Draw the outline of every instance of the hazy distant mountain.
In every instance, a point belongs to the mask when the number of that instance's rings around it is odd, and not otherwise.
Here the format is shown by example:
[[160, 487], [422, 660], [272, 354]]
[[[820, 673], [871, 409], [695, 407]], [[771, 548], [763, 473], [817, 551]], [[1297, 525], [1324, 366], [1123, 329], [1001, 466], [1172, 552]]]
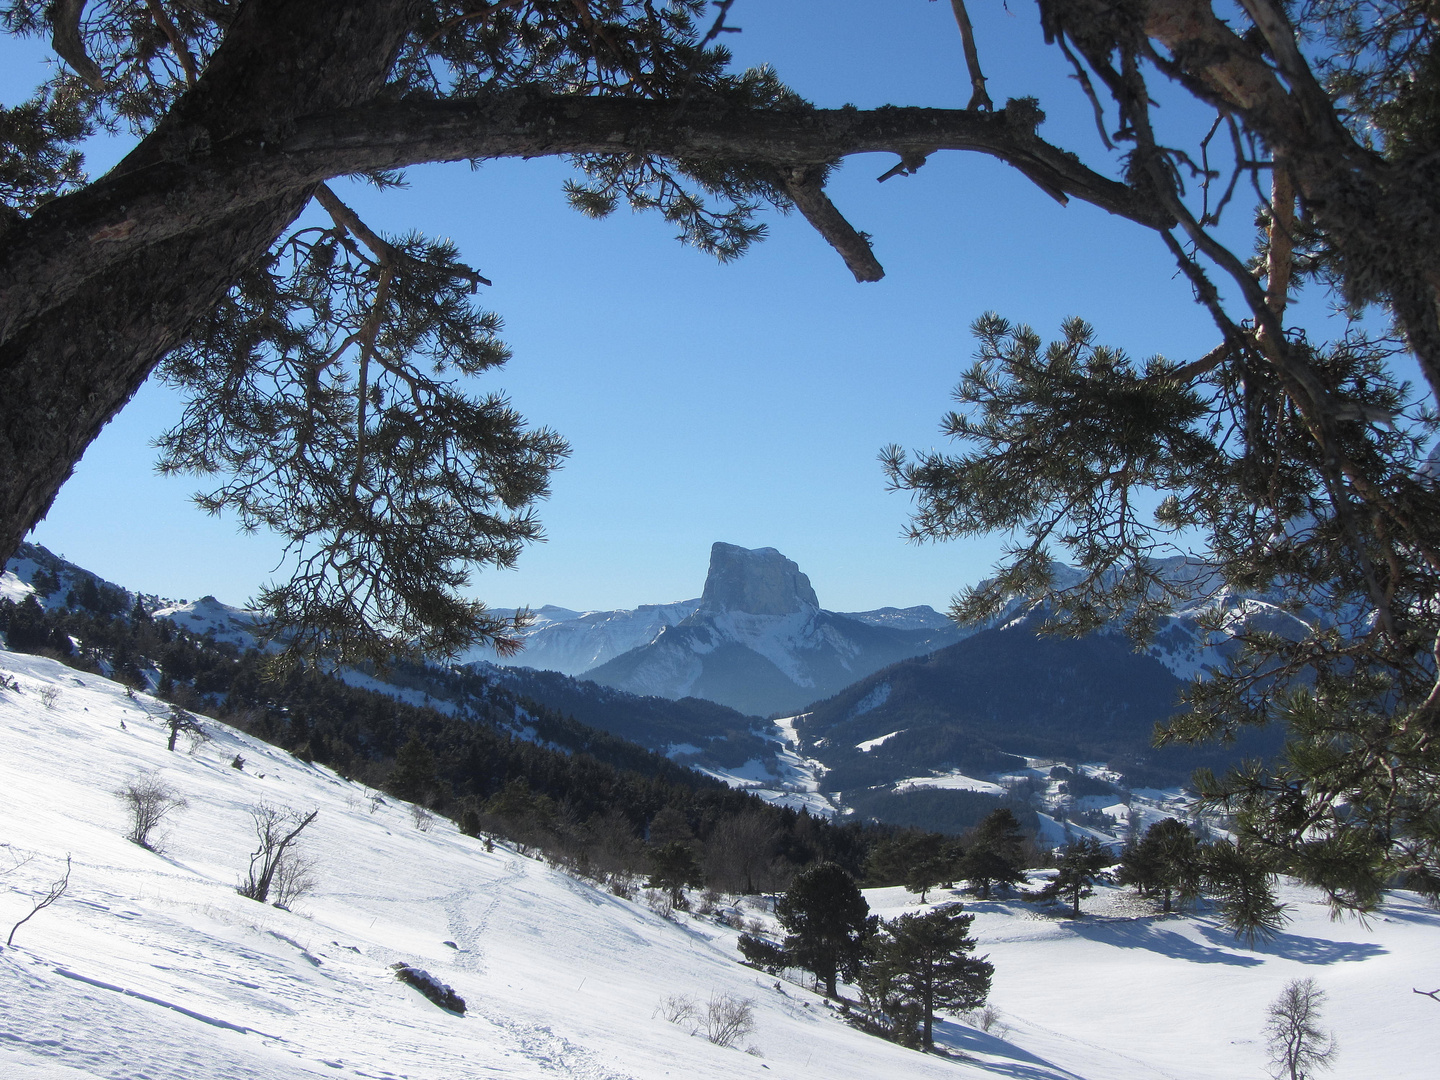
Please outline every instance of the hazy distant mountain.
[[[547, 604], [534, 612], [534, 621], [520, 635], [525, 644], [523, 651], [513, 656], [499, 657], [491, 648], [472, 649], [460, 658], [463, 663], [482, 661], [504, 665], [560, 672], [567, 675], [579, 675], [629, 650], [654, 640], [663, 630], [680, 622], [695, 610], [701, 601], [695, 599], [667, 604], [646, 604], [633, 609], [579, 612]], [[512, 616], [515, 609], [495, 609], [499, 615]]]
[[675, 698], [690, 696], [716, 701], [746, 713], [770, 714], [793, 711], [899, 659], [928, 652], [959, 639], [963, 632], [931, 609], [886, 609], [849, 616], [821, 609], [812, 585], [796, 564], [771, 547], [751, 550], [724, 543], [714, 544], [703, 594], [695, 609], [651, 640], [584, 673], [586, 679], [638, 694]]
[[[1152, 748], [1153, 726], [1176, 712], [1184, 682], [1221, 667], [1233, 647], [1231, 634], [1242, 625], [1283, 634], [1303, 633], [1307, 625], [1334, 618], [1313, 610], [1288, 611], [1276, 595], [1243, 594], [1227, 588], [1196, 563], [1176, 558], [1159, 565], [1167, 580], [1191, 593], [1142, 652], [1114, 628], [1076, 640], [1037, 633], [1046, 611], [1036, 605], [1017, 601], [996, 624], [931, 654], [900, 661], [811, 706], [797, 726], [809, 752], [828, 767], [826, 790], [852, 790], [956, 770], [978, 777], [1016, 769], [1024, 756], [1112, 762], [1136, 784], [1161, 786], [1184, 782], [1196, 766], [1218, 767], [1240, 757], [1274, 754], [1282, 737], [1278, 729], [1246, 732], [1234, 748]], [[1061, 581], [1078, 574], [1070, 567], [1056, 566]]]

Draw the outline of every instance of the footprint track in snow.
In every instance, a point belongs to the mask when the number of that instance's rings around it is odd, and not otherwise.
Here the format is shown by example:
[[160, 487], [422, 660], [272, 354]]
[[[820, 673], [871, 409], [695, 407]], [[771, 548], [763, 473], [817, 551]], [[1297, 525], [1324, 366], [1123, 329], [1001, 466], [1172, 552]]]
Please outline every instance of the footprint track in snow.
[[475, 895], [475, 889], [463, 888], [443, 898], [445, 910], [452, 939], [458, 947], [454, 961], [456, 967], [468, 973], [482, 974], [486, 972], [483, 950], [479, 941], [488, 928], [489, 922], [502, 899], [502, 891], [515, 882], [527, 876], [524, 860], [512, 857], [506, 865], [505, 874], [491, 883], [488, 888], [490, 896], [488, 903], [476, 922], [472, 924], [466, 919], [465, 906]]

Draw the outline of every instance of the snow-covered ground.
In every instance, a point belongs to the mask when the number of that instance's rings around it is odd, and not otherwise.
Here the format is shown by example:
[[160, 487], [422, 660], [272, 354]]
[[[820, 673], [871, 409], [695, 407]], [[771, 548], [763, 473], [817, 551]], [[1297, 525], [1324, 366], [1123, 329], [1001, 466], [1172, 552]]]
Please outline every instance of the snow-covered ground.
[[[1313, 976], [1329, 996], [1324, 1018], [1341, 1040], [1336, 1077], [1418, 1080], [1435, 1076], [1432, 1044], [1440, 1007], [1410, 989], [1440, 986], [1440, 915], [1401, 893], [1368, 925], [1332, 923], [1311, 894], [1287, 890], [1295, 918], [1280, 939], [1252, 952], [1237, 947], [1209, 917], [1138, 918], [1123, 895], [1106, 891], [1085, 903], [1098, 913], [1078, 922], [1044, 915], [1018, 902], [974, 903], [976, 935], [996, 967], [993, 1000], [1004, 1015], [988, 1033], [950, 1019], [937, 1028], [941, 1043], [963, 1059], [919, 1054], [860, 1034], [809, 992], [738, 965], [731, 929], [689, 915], [672, 922], [498, 846], [491, 852], [442, 821], [421, 832], [405, 803], [373, 804], [369, 790], [219, 725], [194, 753], [166, 753], [159, 723], [117, 685], [41, 658], [0, 652], [0, 669], [20, 690], [0, 690], [0, 787], [5, 805], [0, 845], [0, 932], [6, 932], [71, 856], [70, 891], [23, 926], [0, 955], [0, 1077], [22, 1080], [194, 1080], [339, 1078], [575, 1077], [598, 1080], [767, 1076], [834, 1078], [1002, 1077], [1017, 1080], [1195, 1080], [1263, 1076], [1264, 1005], [1292, 978]], [[260, 802], [320, 813], [304, 836], [318, 865], [319, 889], [290, 913], [241, 898], [233, 888], [253, 846], [248, 807]], [[125, 817], [111, 792], [146, 769], [155, 771], [190, 802], [172, 821], [164, 855], [124, 841]], [[756, 1026], [739, 1048], [721, 1048], [658, 1014], [663, 997], [684, 994], [702, 1003], [719, 992], [755, 1001]], [[389, 965], [402, 961], [426, 970], [455, 989], [470, 1006], [463, 1017], [443, 1012], [394, 978]], [[887, 918], [916, 905], [903, 890], [875, 890], [870, 903]]]
[[772, 763], [753, 758], [743, 766], [729, 769], [696, 766], [697, 770], [756, 796], [772, 804], [795, 810], [804, 809], [814, 816], [833, 817], [840, 811], [835, 802], [820, 790], [820, 780], [826, 768], [814, 759], [806, 757], [800, 752], [800, 738], [795, 728], [799, 715], [775, 719], [765, 736], [778, 744]]
[[1004, 796], [1008, 790], [1003, 786], [994, 782], [967, 776], [956, 769], [942, 774], [907, 778], [895, 783], [894, 788], [897, 792], [914, 788], [928, 788], [952, 790], [965, 790]]

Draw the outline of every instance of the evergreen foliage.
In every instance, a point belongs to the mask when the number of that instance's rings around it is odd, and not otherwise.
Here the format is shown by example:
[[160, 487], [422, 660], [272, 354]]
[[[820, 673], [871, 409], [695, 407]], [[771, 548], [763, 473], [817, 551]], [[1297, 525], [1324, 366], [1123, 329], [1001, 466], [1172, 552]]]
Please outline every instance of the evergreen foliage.
[[958, 867], [958, 875], [969, 881], [978, 890], [981, 899], [989, 899], [993, 888], [997, 886], [1012, 886], [1024, 880], [1024, 835], [1017, 819], [1009, 808], [1001, 807], [991, 812], [965, 839], [965, 848]]
[[387, 782], [387, 789], [398, 798], [413, 802], [422, 802], [437, 780], [435, 757], [418, 735], [412, 736], [396, 753], [395, 763]]
[[738, 948], [747, 963], [772, 975], [778, 974], [791, 964], [791, 958], [783, 947], [766, 939], [746, 932], [741, 934], [737, 942]]
[[1117, 884], [1132, 886], [1143, 895], [1162, 897], [1164, 913], [1171, 913], [1176, 897], [1183, 904], [1192, 901], [1199, 895], [1203, 878], [1202, 849], [1193, 832], [1182, 822], [1168, 818], [1149, 826], [1142, 838], [1122, 850], [1116, 875]]
[[863, 963], [866, 941], [875, 930], [877, 919], [869, 915], [869, 907], [853, 877], [835, 862], [824, 862], [801, 871], [775, 906], [777, 918], [787, 933], [783, 948], [793, 964], [814, 974], [818, 983], [823, 983], [826, 997], [837, 997], [837, 977], [853, 977]]
[[[897, 451], [890, 459], [892, 481], [919, 494], [916, 536], [939, 537], [1009, 529], [1029, 536], [988, 587], [957, 598], [957, 618], [984, 619], [1017, 594], [1043, 600], [1053, 630], [1081, 634], [1117, 617], [1142, 641], [1177, 601], [1197, 590], [1226, 584], [1270, 590], [1312, 630], [1284, 637], [1257, 623], [1210, 627], [1233, 637], [1239, 649], [1222, 671], [1187, 688], [1187, 711], [1162, 730], [1162, 741], [1193, 743], [1274, 721], [1286, 725], [1283, 753], [1275, 764], [1250, 763], [1219, 778], [1202, 769], [1194, 781], [1209, 802], [1233, 813], [1242, 850], [1260, 866], [1277, 865], [1327, 890], [1336, 906], [1368, 910], [1397, 872], [1414, 887], [1440, 896], [1432, 819], [1440, 810], [1439, 772], [1425, 718], [1434, 677], [1429, 654], [1440, 625], [1429, 598], [1440, 583], [1413, 561], [1415, 549], [1378, 516], [1359, 521], [1355, 507], [1376, 497], [1417, 524], [1440, 516], [1420, 469], [1430, 422], [1422, 406], [1385, 366], [1383, 351], [1353, 340], [1306, 357], [1329, 392], [1396, 421], [1390, 428], [1354, 422], [1335, 430], [1335, 451], [1351, 460], [1365, 495], [1338, 495], [1313, 429], [1286, 408], [1284, 387], [1256, 381], [1251, 361], [1216, 367], [1210, 391], [1171, 376], [1175, 366], [1156, 358], [1141, 364], [1095, 342], [1091, 328], [1075, 320], [1047, 347], [1031, 329], [989, 315], [975, 324], [980, 358], [955, 391], [962, 408], [947, 418], [946, 431], [971, 449], [957, 457], [935, 453], [909, 463]], [[1177, 571], [1153, 557], [1181, 529], [1199, 530], [1209, 541], [1209, 553]], [[1085, 573], [1080, 583], [1059, 589], [1052, 578], [1050, 544], [1064, 544]], [[1152, 522], [1130, 511], [1142, 487], [1171, 492]], [[1266, 908], [1249, 888], [1229, 911], [1239, 918]], [[1381, 563], [1388, 585], [1374, 592]]]
[[1103, 869], [1113, 864], [1114, 860], [1098, 840], [1091, 837], [1083, 837], [1065, 845], [1058, 853], [1056, 876], [1040, 895], [1046, 897], [1061, 897], [1070, 903], [1073, 917], [1079, 918], [1081, 914], [1080, 902], [1083, 898], [1092, 894], [1091, 887]]
[[959, 1011], [980, 1007], [988, 996], [994, 968], [986, 959], [971, 957], [977, 943], [969, 932], [973, 917], [958, 904], [950, 904], [922, 913], [909, 913], [882, 924], [869, 949], [870, 959], [859, 979], [867, 997], [891, 1021], [893, 1036], [906, 1043], [917, 1026], [919, 1044], [928, 1048], [933, 1044], [933, 1020], [937, 1011]]
[[703, 880], [694, 852], [689, 844], [680, 840], [672, 840], [658, 847], [652, 847], [648, 853], [651, 869], [648, 887], [667, 890], [672, 905], [682, 910], [688, 908], [683, 891], [688, 886], [700, 885]]

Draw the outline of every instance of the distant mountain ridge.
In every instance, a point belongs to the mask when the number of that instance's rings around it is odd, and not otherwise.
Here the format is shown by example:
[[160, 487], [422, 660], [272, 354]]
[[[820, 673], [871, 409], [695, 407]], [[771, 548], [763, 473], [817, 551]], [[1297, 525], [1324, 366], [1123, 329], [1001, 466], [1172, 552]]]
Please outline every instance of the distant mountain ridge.
[[[582, 725], [629, 741], [683, 765], [712, 769], [737, 768], [751, 762], [763, 770], [775, 762], [775, 743], [757, 731], [764, 728], [759, 719], [709, 701], [643, 697], [550, 672], [498, 667], [482, 662], [460, 669], [442, 665], [399, 664], [381, 677], [367, 670], [345, 669], [336, 674], [349, 685], [379, 692], [407, 704], [426, 704], [453, 715], [486, 698], [489, 688], [562, 714], [572, 728]], [[259, 647], [256, 613], [207, 596], [195, 601], [174, 601], [134, 592], [105, 580], [38, 545], [24, 543], [10, 563], [0, 569], [0, 600], [20, 604], [32, 597], [47, 611], [79, 610], [125, 619], [138, 603], [150, 617], [242, 652]], [[514, 732], [518, 737], [555, 742], [557, 727], [542, 725], [545, 731], [526, 733], [528, 723], [517, 722]], [[537, 613], [541, 619], [562, 624], [580, 613], [552, 607]], [[155, 667], [146, 676], [155, 684], [165, 673]]]
[[724, 704], [745, 713], [765, 715], [793, 712], [896, 660], [928, 652], [962, 638], [963, 632], [930, 609], [882, 609], [857, 618], [821, 609], [811, 582], [795, 563], [773, 548], [747, 549], [718, 541], [713, 546], [704, 591], [694, 610], [647, 642], [583, 673], [586, 679], [633, 693], [677, 699], [688, 695]]
[[[855, 791], [955, 771], [982, 778], [1019, 769], [1025, 758], [1107, 762], [1136, 786], [1162, 787], [1184, 783], [1196, 767], [1222, 768], [1243, 757], [1266, 757], [1277, 752], [1284, 733], [1277, 727], [1246, 730], [1232, 747], [1152, 747], [1153, 728], [1180, 710], [1184, 684], [1223, 667], [1236, 646], [1232, 637], [1241, 626], [1289, 635], [1336, 622], [1344, 614], [1289, 607], [1278, 593], [1245, 593], [1228, 587], [1201, 563], [1178, 557], [1156, 563], [1160, 575], [1184, 596], [1140, 651], [1113, 626], [1077, 639], [1039, 633], [1050, 612], [1040, 603], [1016, 598], [993, 624], [928, 655], [901, 660], [810, 706], [796, 724], [805, 751], [826, 765], [825, 791]], [[1078, 580], [1080, 571], [1058, 564], [1053, 568], [1059, 587]]]

